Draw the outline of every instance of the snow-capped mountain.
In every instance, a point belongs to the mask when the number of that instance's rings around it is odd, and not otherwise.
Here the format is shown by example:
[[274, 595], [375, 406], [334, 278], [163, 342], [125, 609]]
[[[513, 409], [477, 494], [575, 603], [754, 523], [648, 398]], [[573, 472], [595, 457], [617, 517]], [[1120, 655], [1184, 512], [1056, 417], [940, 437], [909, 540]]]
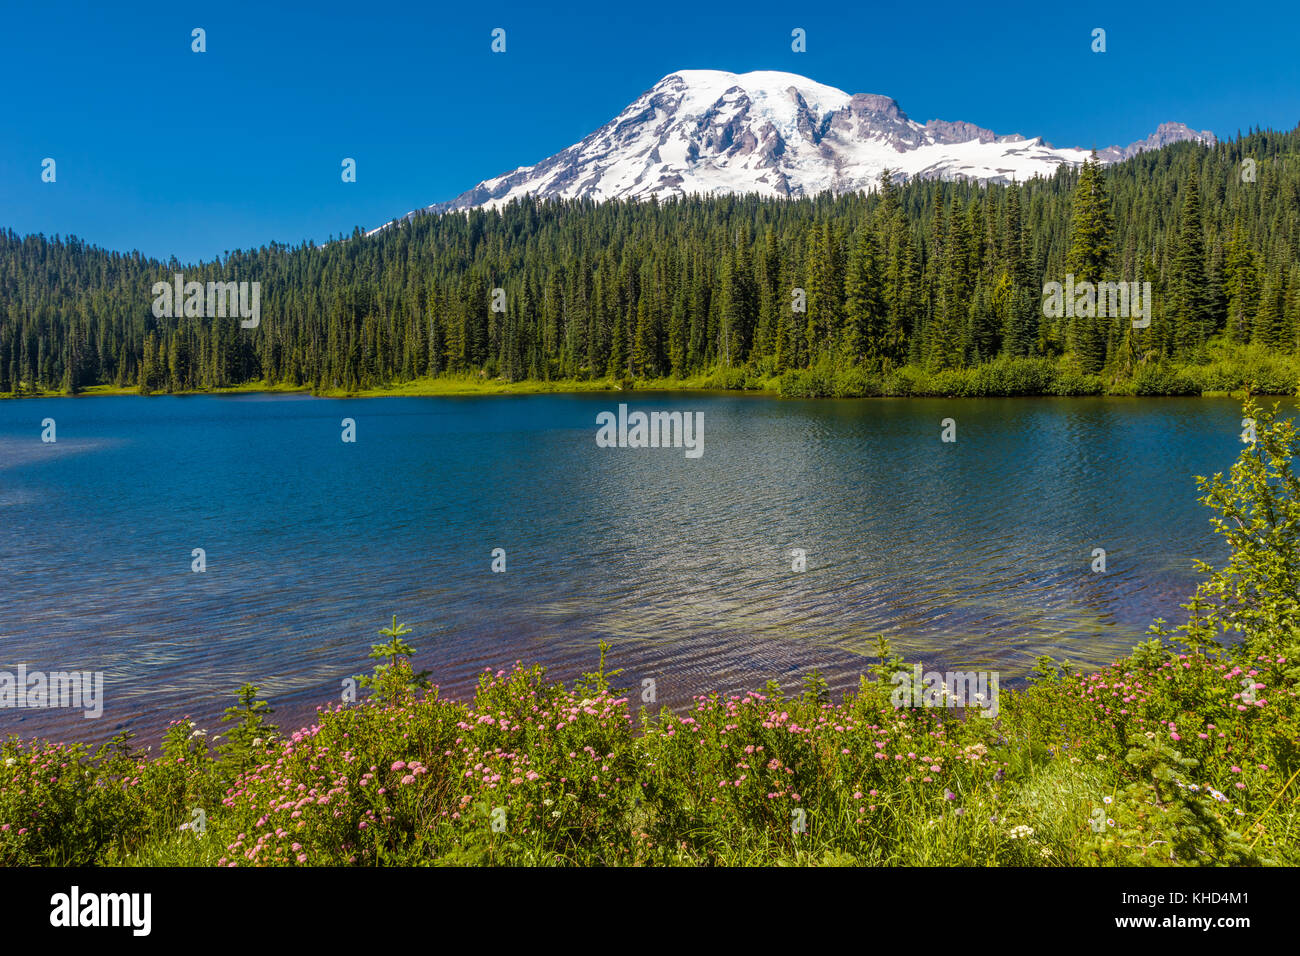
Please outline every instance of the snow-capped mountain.
[[[1092, 150], [1054, 147], [1040, 138], [998, 134], [969, 123], [932, 120], [922, 125], [910, 119], [889, 96], [847, 93], [791, 73], [764, 71], [739, 74], [710, 70], [684, 70], [666, 76], [605, 125], [581, 141], [540, 162], [485, 181], [452, 200], [427, 207], [432, 212], [496, 206], [530, 193], [539, 198], [658, 198], [696, 193], [758, 193], [774, 197], [795, 197], [875, 188], [881, 171], [889, 167], [898, 181], [913, 178], [968, 178], [1001, 184], [1052, 174], [1060, 164], [1079, 165]], [[1098, 152], [1102, 161], [1111, 162], [1182, 139], [1215, 144], [1213, 133], [1193, 131], [1182, 123], [1165, 123], [1147, 140]]]

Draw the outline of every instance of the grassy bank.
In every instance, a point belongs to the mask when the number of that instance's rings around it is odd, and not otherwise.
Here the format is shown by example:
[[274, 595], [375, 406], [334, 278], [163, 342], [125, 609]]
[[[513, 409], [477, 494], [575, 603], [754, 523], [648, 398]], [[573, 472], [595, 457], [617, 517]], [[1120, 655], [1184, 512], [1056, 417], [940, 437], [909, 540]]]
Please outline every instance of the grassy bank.
[[218, 865], [531, 864], [1211, 865], [1300, 864], [1300, 481], [1291, 469], [1298, 443], [1295, 425], [1246, 400], [1242, 415], [1257, 422], [1257, 442], [1245, 448], [1229, 474], [1197, 479], [1214, 526], [1232, 548], [1228, 565], [1206, 573], [1177, 628], [1154, 622], [1150, 639], [1104, 670], [1084, 675], [1044, 658], [1028, 688], [999, 693], [996, 714], [895, 700], [890, 678], [906, 668], [882, 640], [879, 659], [853, 694], [835, 703], [815, 672], [794, 697], [772, 684], [741, 697], [700, 696], [686, 712], [632, 713], [633, 701], [606, 665], [603, 643], [597, 669], [569, 687], [548, 681], [540, 666], [484, 673], [472, 702], [445, 700], [408, 663], [413, 652], [395, 618], [369, 656], [382, 662], [359, 683], [373, 692], [359, 702], [325, 706], [311, 726], [284, 736], [268, 721], [272, 712], [247, 684], [221, 727], [199, 728], [186, 718], [171, 726], [159, 753], [139, 751], [125, 735], [100, 748], [8, 740], [0, 749], [0, 864]]
[[[346, 389], [313, 389], [309, 387], [259, 381], [218, 389], [148, 393], [152, 395], [226, 395], [258, 393], [312, 394], [322, 397], [419, 397], [604, 392], [639, 390], [713, 390], [759, 388], [776, 389], [776, 379], [752, 381], [743, 374], [720, 372], [696, 377], [630, 380], [610, 378], [533, 380], [508, 381], [504, 379], [468, 375], [428, 377], [393, 383], [383, 387], [350, 391]], [[140, 395], [140, 390], [134, 386], [92, 385], [78, 391], [77, 397]], [[0, 393], [0, 399], [67, 397], [65, 392], [46, 390], [26, 390], [20, 393]]]
[[[423, 377], [362, 390], [322, 389], [261, 381], [199, 392], [152, 393], [173, 394], [309, 393], [327, 397], [416, 397], [679, 390], [763, 391], [791, 398], [859, 397], [989, 397], [1012, 396], [1163, 396], [1228, 395], [1248, 389], [1257, 394], [1292, 395], [1300, 382], [1300, 358], [1259, 347], [1217, 342], [1208, 346], [1199, 362], [1179, 365], [1150, 359], [1121, 374], [1087, 375], [1079, 373], [1067, 358], [1002, 358], [975, 367], [934, 372], [910, 365], [882, 373], [859, 367], [844, 368], [829, 364], [777, 374], [766, 368], [718, 368], [706, 374], [680, 378], [633, 379], [608, 377], [510, 381], [477, 375]], [[84, 396], [141, 394], [136, 386], [92, 385], [77, 393]], [[0, 398], [60, 396], [62, 392], [29, 390], [19, 393], [0, 394]]]

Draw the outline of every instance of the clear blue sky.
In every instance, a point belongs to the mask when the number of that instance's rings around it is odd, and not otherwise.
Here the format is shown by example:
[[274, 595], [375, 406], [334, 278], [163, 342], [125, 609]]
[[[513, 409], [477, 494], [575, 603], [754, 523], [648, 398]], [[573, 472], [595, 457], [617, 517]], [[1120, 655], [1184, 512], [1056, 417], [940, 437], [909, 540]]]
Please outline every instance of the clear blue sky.
[[[666, 74], [684, 68], [788, 70], [847, 91], [888, 94], [915, 120], [965, 120], [1006, 133], [1044, 136], [1058, 146], [1127, 144], [1171, 119], [1227, 137], [1254, 126], [1291, 129], [1300, 121], [1300, 7], [1295, 3], [1182, 2], [1160, 11], [1142, 3], [897, 3], [572, 4], [552, 15], [535, 4], [347, 3], [157, 3], [78, 5], [55, 1], [9, 4], [0, 18], [0, 61], [7, 75], [0, 97], [0, 225], [22, 233], [75, 234], [100, 246], [192, 261], [275, 240], [297, 244], [378, 225], [417, 207], [445, 199], [516, 166], [531, 164], [584, 137]], [[507, 29], [507, 53], [495, 56], [488, 48], [492, 27]], [[343, 156], [358, 160], [358, 182], [339, 180]], [[208, 52], [190, 52], [192, 27], [206, 28]], [[40, 182], [42, 158], [57, 159], [57, 183]], [[808, 53], [790, 51], [792, 28], [807, 30]], [[1107, 53], [1090, 51], [1092, 28], [1107, 29]]]

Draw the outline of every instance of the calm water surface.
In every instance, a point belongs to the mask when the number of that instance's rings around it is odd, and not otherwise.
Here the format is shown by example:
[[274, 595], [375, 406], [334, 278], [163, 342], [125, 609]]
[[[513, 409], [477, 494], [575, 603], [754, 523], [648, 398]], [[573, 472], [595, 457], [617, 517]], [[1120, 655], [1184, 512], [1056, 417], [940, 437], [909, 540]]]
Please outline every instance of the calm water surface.
[[[394, 612], [415, 629], [410, 639], [446, 694], [466, 695], [481, 670], [537, 661], [567, 680], [594, 665], [598, 639], [610, 641], [626, 687], [654, 677], [661, 703], [677, 704], [702, 691], [756, 688], [772, 676], [790, 685], [815, 665], [839, 688], [855, 684], [883, 631], [907, 658], [1024, 676], [1040, 653], [1100, 665], [1139, 641], [1153, 617], [1176, 619], [1196, 580], [1192, 559], [1223, 560], [1192, 476], [1226, 470], [1239, 451], [1240, 407], [1230, 399], [1056, 399], [785, 401], [752, 395], [633, 393], [631, 409], [704, 411], [704, 452], [696, 461], [668, 449], [602, 449], [595, 446], [596, 413], [618, 407], [611, 395], [331, 400], [297, 396], [101, 397], [0, 402], [0, 668], [104, 670], [106, 713], [95, 722], [68, 711], [0, 710], [0, 733], [102, 739], [125, 727], [151, 738], [167, 721], [189, 713], [207, 727], [245, 680], [259, 684], [284, 726], [298, 726], [319, 703], [337, 699], [341, 679], [368, 669], [367, 648]], [[956, 418], [958, 442], [940, 443], [940, 420]], [[1091, 573], [1091, 552], [1106, 548], [1108, 573]], [[57, 444], [39, 441], [46, 416], [57, 420]], [[357, 420], [357, 443], [339, 440], [344, 417]], [[492, 549], [506, 549], [507, 572], [491, 573]], [[206, 550], [207, 572], [191, 572], [193, 548]], [[790, 570], [796, 547], [807, 551], [807, 572]]]

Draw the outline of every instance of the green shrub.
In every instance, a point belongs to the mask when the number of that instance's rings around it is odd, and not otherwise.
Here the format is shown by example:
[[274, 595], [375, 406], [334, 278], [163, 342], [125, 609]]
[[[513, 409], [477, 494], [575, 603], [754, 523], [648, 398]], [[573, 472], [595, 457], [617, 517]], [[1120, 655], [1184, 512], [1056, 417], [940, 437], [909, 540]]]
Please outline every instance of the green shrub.
[[1188, 368], [1188, 374], [1203, 391], [1231, 392], [1249, 388], [1258, 394], [1293, 394], [1300, 383], [1300, 366], [1295, 357], [1271, 352], [1260, 346], [1229, 346], [1221, 344], [1210, 348], [1210, 361]]
[[1161, 363], [1145, 363], [1139, 367], [1133, 379], [1135, 395], [1144, 396], [1158, 396], [1199, 395], [1201, 390], [1195, 379], [1181, 368]]

